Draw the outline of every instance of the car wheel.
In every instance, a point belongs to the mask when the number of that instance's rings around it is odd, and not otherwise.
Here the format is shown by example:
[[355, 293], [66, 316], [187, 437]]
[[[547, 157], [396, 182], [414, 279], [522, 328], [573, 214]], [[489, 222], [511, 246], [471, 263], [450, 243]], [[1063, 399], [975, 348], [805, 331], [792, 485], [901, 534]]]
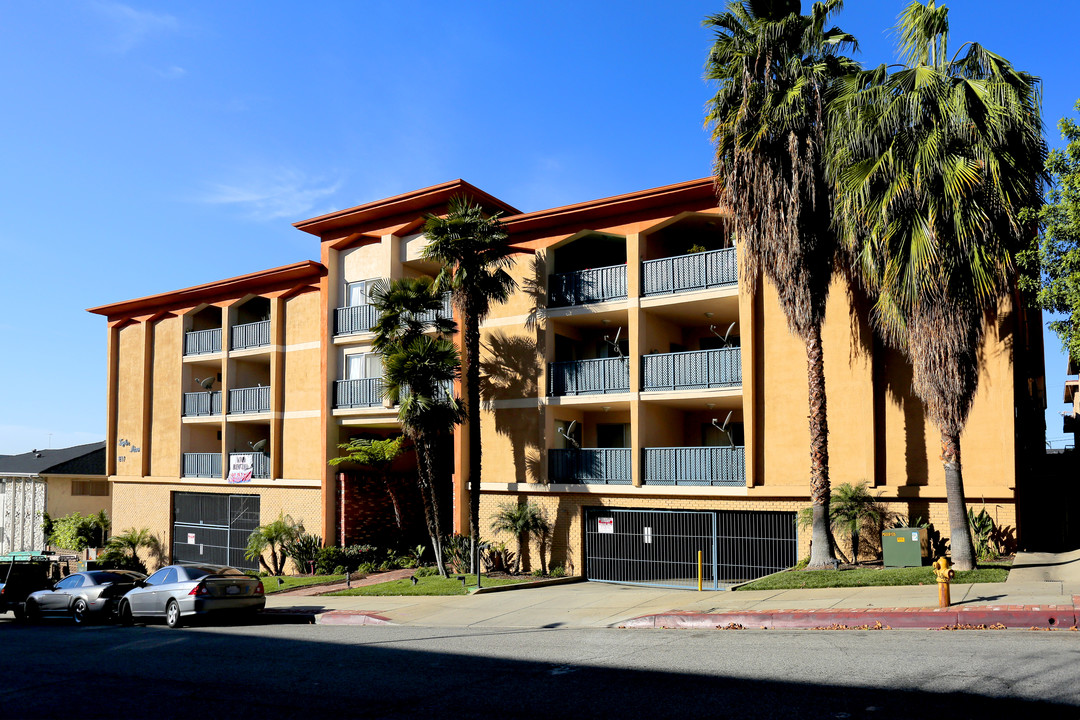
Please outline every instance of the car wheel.
[[86, 601], [82, 598], [77, 598], [74, 603], [71, 612], [73, 623], [80, 625], [85, 623], [87, 619], [87, 614], [88, 610]]
[[175, 600], [170, 600], [167, 605], [166, 610], [166, 619], [168, 627], [173, 628], [177, 628], [181, 626], [182, 620], [179, 605]]
[[40, 609], [36, 603], [32, 601], [27, 601], [23, 612], [25, 620], [30, 624], [38, 624], [41, 619], [41, 613]]
[[16, 620], [23, 623], [26, 619], [26, 613], [24, 609], [20, 607], [13, 608], [13, 613]]
[[117, 612], [118, 620], [119, 624], [123, 626], [129, 626], [133, 625], [134, 621], [129, 602], [125, 600], [121, 602]]

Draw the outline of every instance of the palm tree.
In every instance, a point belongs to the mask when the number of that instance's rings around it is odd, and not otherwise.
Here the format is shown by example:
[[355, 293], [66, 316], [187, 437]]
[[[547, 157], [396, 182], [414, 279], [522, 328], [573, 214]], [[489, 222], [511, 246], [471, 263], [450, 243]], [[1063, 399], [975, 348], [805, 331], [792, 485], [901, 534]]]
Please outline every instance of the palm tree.
[[891, 73], [885, 66], [851, 76], [832, 106], [829, 177], [836, 184], [838, 229], [874, 302], [871, 320], [887, 342], [905, 351], [913, 368], [912, 388], [940, 433], [954, 565], [961, 570], [974, 568], [974, 552], [967, 518], [959, 443], [978, 385], [979, 357], [988, 317], [1015, 286], [1013, 256], [1035, 232], [1019, 218], [1026, 209], [1039, 207], [1046, 149], [1041, 131], [1039, 79], [1017, 70], [1003, 58], [971, 42], [949, 60], [947, 8], [926, 3], [912, 2], [898, 18], [899, 49], [905, 66]]
[[480, 415], [480, 323], [488, 314], [492, 305], [506, 302], [517, 285], [508, 270], [512, 264], [513, 251], [509, 246], [509, 237], [496, 215], [488, 216], [479, 204], [471, 204], [464, 196], [452, 199], [445, 217], [429, 216], [423, 230], [428, 242], [423, 252], [424, 257], [441, 262], [443, 267], [435, 281], [436, 290], [451, 290], [453, 303], [460, 313], [463, 327], [463, 368], [466, 396], [466, 416], [469, 420], [468, 432], [470, 533], [472, 540], [473, 572], [479, 571], [479, 507], [482, 458]]
[[838, 486], [833, 495], [831, 505], [832, 525], [834, 529], [846, 533], [850, 540], [853, 564], [858, 566], [859, 560], [860, 537], [864, 530], [880, 533], [886, 523], [895, 517], [879, 499], [867, 489], [867, 482], [861, 482], [855, 486], [845, 482]]
[[139, 529], [129, 528], [123, 532], [110, 537], [106, 545], [103, 557], [116, 557], [125, 558], [121, 562], [127, 567], [145, 569], [145, 565], [139, 560], [138, 553], [139, 549], [146, 549], [151, 557], [160, 560], [162, 553], [161, 542], [146, 528]]
[[[303, 525], [294, 521], [292, 517], [279, 510], [279, 518], [265, 525], [260, 526], [249, 536], [244, 556], [249, 560], [257, 560], [271, 576], [279, 576], [283, 574], [284, 566], [287, 556], [285, 552], [285, 546], [289, 543], [294, 542], [304, 531]], [[269, 549], [270, 563], [266, 562], [263, 552]]]
[[[437, 316], [442, 303], [432, 291], [432, 282], [426, 279], [405, 279], [377, 286], [373, 294], [373, 303], [379, 311], [379, 319], [373, 330], [376, 335], [373, 345], [382, 357], [384, 366], [383, 383], [386, 397], [399, 407], [399, 417], [404, 435], [412, 440], [417, 453], [417, 480], [424, 507], [425, 519], [440, 574], [447, 576], [443, 559], [437, 471], [437, 447], [463, 418], [463, 409], [451, 392], [450, 385], [460, 374], [460, 355], [448, 337], [453, 328], [453, 321]], [[425, 334], [428, 329], [434, 330], [434, 334]]]
[[542, 508], [532, 502], [502, 503], [491, 521], [492, 532], [506, 532], [514, 535], [519, 545], [515, 563], [515, 573], [520, 572], [522, 553], [528, 546], [530, 537], [535, 535], [540, 541], [540, 551], [541, 571], [546, 574], [545, 542], [551, 531], [551, 525]]
[[831, 227], [832, 204], [822, 165], [827, 127], [826, 102], [835, 79], [858, 69], [840, 50], [858, 47], [853, 37], [835, 28], [824, 29], [831, 15], [842, 7], [842, 0], [815, 2], [811, 15], [801, 15], [799, 0], [748, 0], [728, 3], [726, 12], [708, 17], [703, 24], [715, 29], [715, 39], [707, 61], [706, 79], [717, 81], [718, 89], [708, 105], [707, 121], [715, 144], [715, 177], [720, 205], [730, 211], [735, 237], [742, 246], [744, 278], [755, 291], [760, 271], [775, 288], [790, 331], [806, 344], [811, 454], [810, 485], [813, 513], [810, 567], [823, 567], [836, 564], [829, 524], [830, 491], [825, 386], [821, 330], [837, 257], [837, 238]]

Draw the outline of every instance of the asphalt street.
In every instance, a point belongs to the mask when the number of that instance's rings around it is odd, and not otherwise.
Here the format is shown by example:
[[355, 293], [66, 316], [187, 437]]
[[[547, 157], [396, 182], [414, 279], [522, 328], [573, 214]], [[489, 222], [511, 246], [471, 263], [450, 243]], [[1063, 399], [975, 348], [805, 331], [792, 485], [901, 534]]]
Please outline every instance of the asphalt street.
[[208, 625], [171, 631], [163, 626], [74, 628], [60, 623], [31, 627], [18, 624], [0, 615], [0, 716], [5, 718], [81, 716], [88, 717], [193, 717], [550, 718], [568, 714], [589, 718], [803, 717], [810, 718], [991, 718], [1030, 712], [1032, 717], [1080, 717], [1080, 634], [1067, 631], [682, 631], [573, 628], [483, 630], [388, 626], [332, 626], [283, 624], [284, 618], [253, 626]]

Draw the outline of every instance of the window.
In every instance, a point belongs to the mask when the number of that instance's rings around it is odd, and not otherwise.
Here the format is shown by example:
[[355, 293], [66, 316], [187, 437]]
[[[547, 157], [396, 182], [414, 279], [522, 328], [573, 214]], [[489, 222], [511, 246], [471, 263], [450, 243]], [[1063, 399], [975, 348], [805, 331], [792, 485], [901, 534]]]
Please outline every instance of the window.
[[597, 424], [596, 428], [597, 432], [597, 448], [625, 448], [629, 447], [628, 439], [629, 433], [629, 426], [625, 424]]
[[72, 496], [109, 496], [109, 486], [108, 481], [97, 481], [73, 480], [71, 492]]
[[372, 304], [372, 294], [377, 280], [371, 279], [361, 281], [345, 283], [345, 291], [346, 305], [350, 307]]
[[724, 431], [710, 423], [702, 423], [701, 428], [701, 445], [708, 447], [735, 447], [744, 445], [744, 427], [742, 422], [730, 422]]
[[73, 589], [82, 585], [83, 577], [78, 575], [73, 575], [62, 580], [56, 583], [56, 589]]
[[383, 373], [383, 369], [381, 357], [376, 353], [357, 353], [346, 356], [346, 379], [352, 380], [354, 379], [375, 378], [382, 377]]
[[[170, 569], [169, 567], [156, 572], [146, 579], [145, 584], [148, 585], [159, 585], [163, 583], [165, 577]], [[175, 570], [171, 571], [175, 574]]]
[[161, 584], [172, 584], [177, 582], [177, 572], [175, 568], [168, 568], [163, 580], [162, 580]]

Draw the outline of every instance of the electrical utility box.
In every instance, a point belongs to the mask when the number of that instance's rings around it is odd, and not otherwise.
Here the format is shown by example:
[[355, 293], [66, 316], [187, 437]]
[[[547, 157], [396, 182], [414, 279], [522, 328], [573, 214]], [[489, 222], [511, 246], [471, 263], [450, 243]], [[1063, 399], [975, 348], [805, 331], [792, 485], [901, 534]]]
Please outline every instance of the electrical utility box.
[[893, 528], [882, 532], [883, 566], [888, 567], [916, 567], [925, 565], [929, 555], [929, 542], [926, 528]]

